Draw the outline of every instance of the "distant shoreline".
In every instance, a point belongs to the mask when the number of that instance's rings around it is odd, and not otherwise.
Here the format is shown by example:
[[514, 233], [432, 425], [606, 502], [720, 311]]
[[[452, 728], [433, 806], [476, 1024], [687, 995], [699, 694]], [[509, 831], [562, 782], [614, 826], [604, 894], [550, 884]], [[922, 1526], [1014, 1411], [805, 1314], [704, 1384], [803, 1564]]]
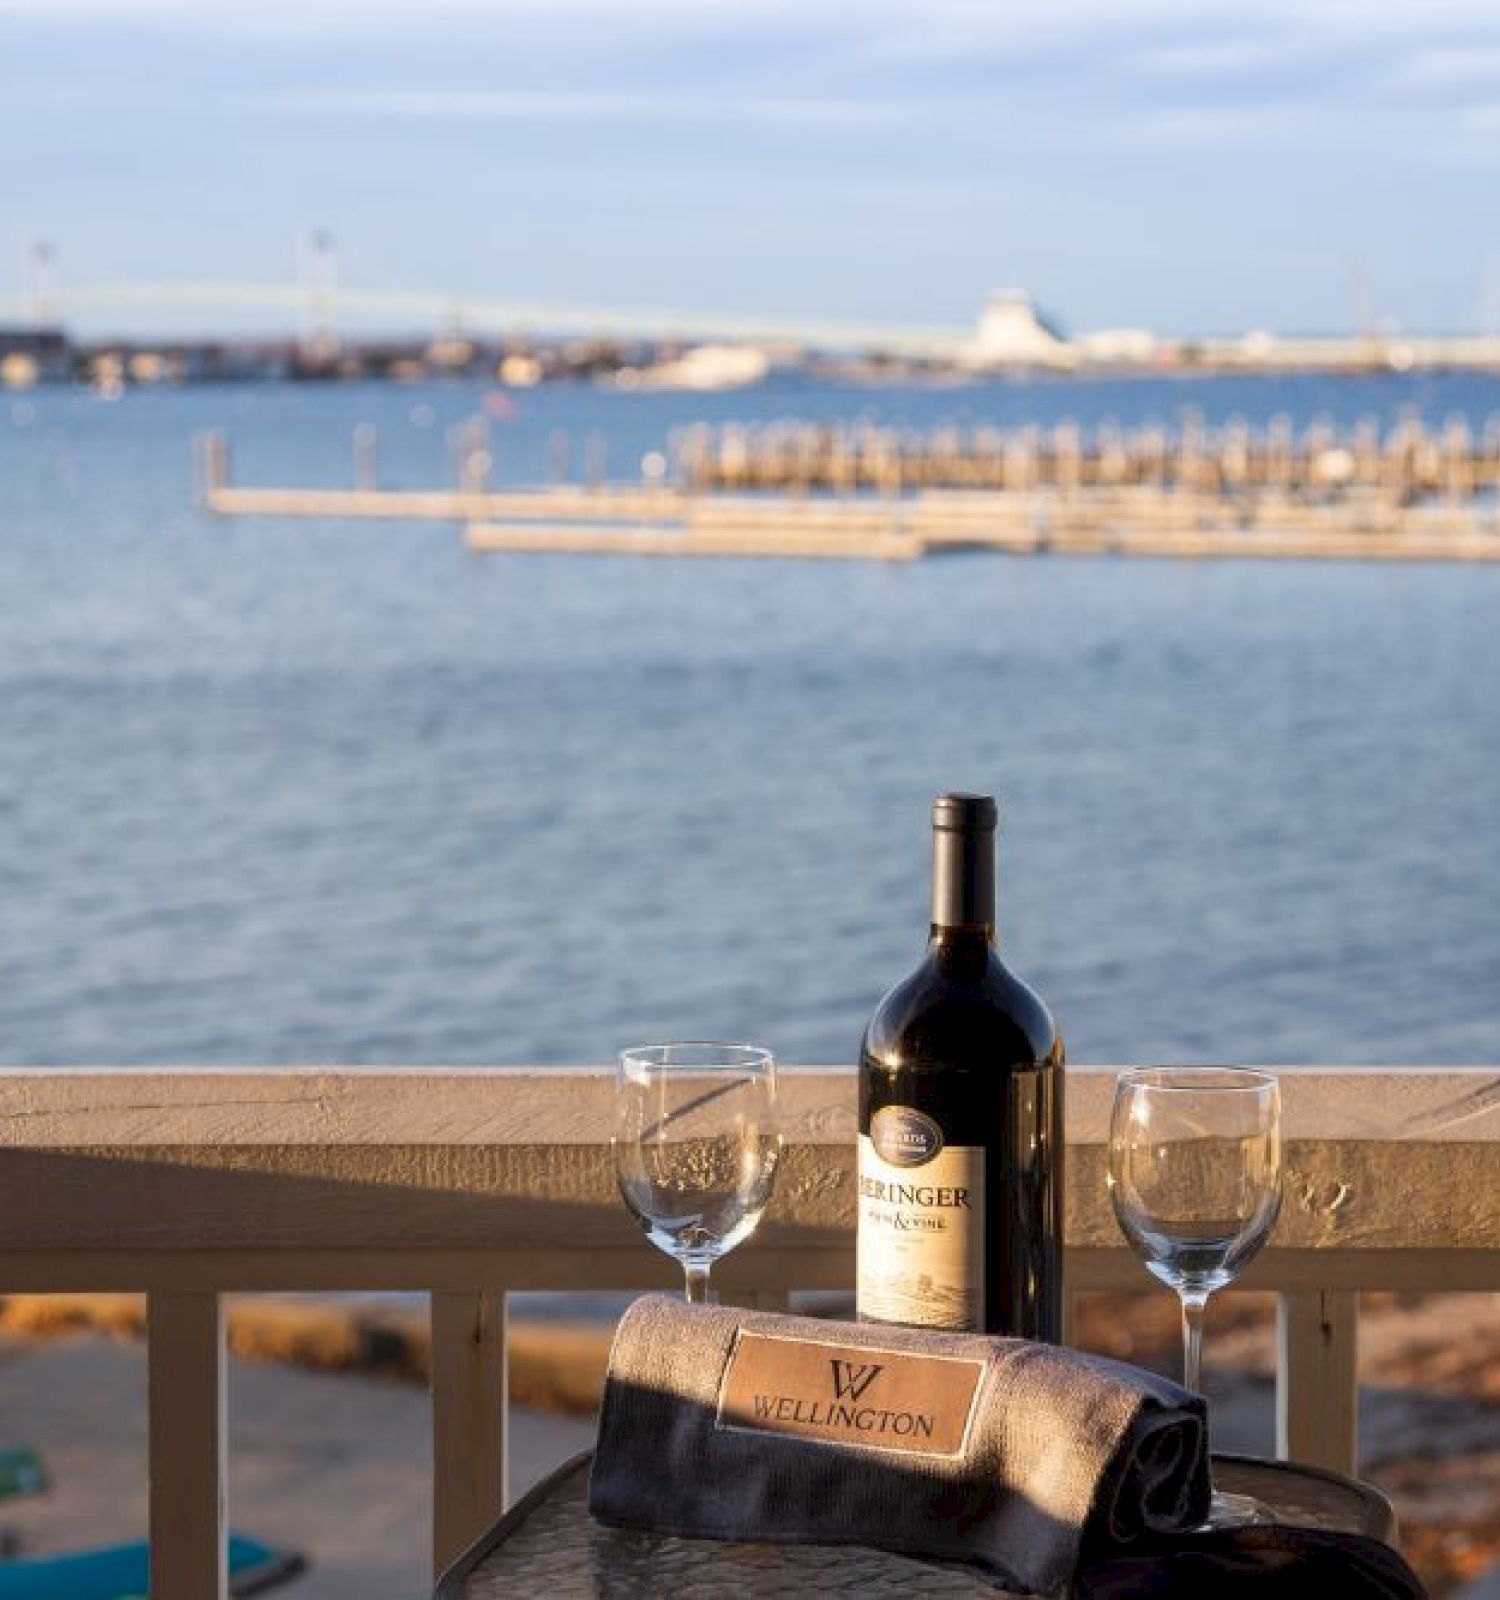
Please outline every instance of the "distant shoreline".
[[[425, 1385], [431, 1370], [431, 1339], [425, 1307], [410, 1309], [389, 1301], [307, 1297], [227, 1296], [228, 1347], [238, 1358], [329, 1372], [355, 1372]], [[573, 1414], [589, 1413], [596, 1407], [613, 1332], [612, 1324], [582, 1320], [542, 1321], [512, 1320], [507, 1334], [512, 1401], [538, 1409]], [[146, 1303], [143, 1295], [102, 1293], [94, 1294], [9, 1296], [0, 1302], [0, 1332], [27, 1339], [47, 1340], [84, 1332], [104, 1333], [116, 1339], [141, 1340], [146, 1334]]]
[[[708, 397], [732, 394], [751, 396], [837, 387], [873, 392], [904, 389], [965, 391], [993, 386], [1180, 383], [1193, 384], [1238, 379], [1257, 381], [1316, 380], [1356, 384], [1382, 380], [1500, 379], [1500, 354], [1473, 361], [1405, 364], [1384, 360], [1296, 363], [1196, 360], [1167, 363], [1097, 363], [1066, 367], [1024, 364], [974, 369], [894, 363], [833, 362], [784, 371], [754, 381], [705, 384], [639, 380], [633, 367], [579, 365], [554, 372], [520, 384], [487, 366], [449, 370], [417, 366], [407, 371], [358, 364], [339, 371], [305, 370], [277, 361], [233, 367], [156, 365], [157, 350], [131, 341], [105, 341], [79, 370], [2, 370], [8, 356], [0, 342], [0, 396], [20, 401], [31, 395], [58, 393], [88, 394], [114, 401], [129, 393], [292, 388], [303, 391], [373, 388], [397, 391], [436, 387], [469, 388], [505, 395], [516, 401], [540, 392], [586, 388], [630, 398], [641, 396]], [[137, 352], [153, 356], [146, 371], [131, 368]]]

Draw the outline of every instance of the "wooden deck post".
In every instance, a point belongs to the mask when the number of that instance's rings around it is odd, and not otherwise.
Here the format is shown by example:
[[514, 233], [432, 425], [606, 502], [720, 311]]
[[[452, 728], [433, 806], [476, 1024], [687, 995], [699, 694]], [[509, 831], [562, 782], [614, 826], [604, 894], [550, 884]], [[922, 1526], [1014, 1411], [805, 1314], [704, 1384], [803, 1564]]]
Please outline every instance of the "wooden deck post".
[[1310, 1290], [1281, 1293], [1278, 1304], [1277, 1456], [1345, 1473], [1355, 1473], [1357, 1462], [1357, 1395], [1356, 1348], [1358, 1297], [1354, 1290]]
[[435, 1572], [440, 1573], [501, 1513], [507, 1501], [506, 1464], [506, 1431], [508, 1396], [505, 1293], [501, 1290], [438, 1291], [431, 1294], [432, 1406], [434, 1485], [433, 1553]]
[[150, 1564], [150, 1600], [228, 1600], [225, 1509], [227, 1424], [224, 1332], [218, 1295], [208, 1292], [151, 1293], [148, 1302], [149, 1376]]

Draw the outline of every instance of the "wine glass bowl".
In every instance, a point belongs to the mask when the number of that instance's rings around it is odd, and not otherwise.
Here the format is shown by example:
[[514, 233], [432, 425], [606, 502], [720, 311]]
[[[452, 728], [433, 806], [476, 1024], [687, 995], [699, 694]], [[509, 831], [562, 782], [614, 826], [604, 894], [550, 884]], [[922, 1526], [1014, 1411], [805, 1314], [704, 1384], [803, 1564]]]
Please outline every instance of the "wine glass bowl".
[[[1182, 1310], [1185, 1387], [1201, 1390], [1201, 1335], [1209, 1295], [1233, 1281], [1269, 1238], [1279, 1214], [1282, 1192], [1282, 1157], [1279, 1084], [1270, 1073], [1227, 1067], [1144, 1068], [1123, 1074], [1117, 1082], [1111, 1121], [1108, 1186], [1116, 1218], [1129, 1243], [1153, 1275], [1177, 1292]], [[1210, 1520], [1215, 1526], [1259, 1520], [1261, 1510], [1248, 1498], [1214, 1495]]]
[[1120, 1227], [1148, 1270], [1170, 1287], [1208, 1294], [1230, 1283], [1266, 1240], [1279, 1214], [1281, 1187], [1278, 1085], [1268, 1074], [1229, 1068], [1154, 1068], [1127, 1073], [1120, 1079], [1112, 1123], [1109, 1180], [1111, 1199]]
[[623, 1199], [650, 1241], [683, 1265], [689, 1301], [706, 1300], [712, 1263], [753, 1233], [770, 1199], [782, 1143], [776, 1127], [776, 1073], [772, 1052], [754, 1045], [690, 1042], [636, 1047], [621, 1052], [617, 1077], [616, 1127], [613, 1142], [617, 1182]]

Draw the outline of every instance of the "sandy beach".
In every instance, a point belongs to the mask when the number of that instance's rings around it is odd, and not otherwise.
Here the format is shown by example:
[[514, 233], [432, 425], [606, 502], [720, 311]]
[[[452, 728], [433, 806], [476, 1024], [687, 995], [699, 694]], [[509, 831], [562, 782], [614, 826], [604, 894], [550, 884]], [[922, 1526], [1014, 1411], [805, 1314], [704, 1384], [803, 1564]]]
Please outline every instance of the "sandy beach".
[[[331, 1330], [351, 1323], [350, 1309], [276, 1302], [236, 1310], [238, 1355], [231, 1362], [231, 1522], [235, 1528], [309, 1556], [309, 1571], [282, 1591], [295, 1600], [407, 1600], [430, 1593], [429, 1406], [417, 1377], [423, 1364], [419, 1317], [406, 1318], [413, 1342], [404, 1356], [395, 1334], [345, 1336], [342, 1349], [379, 1348], [393, 1377], [362, 1370], [328, 1370]], [[1396, 1500], [1405, 1551], [1442, 1600], [1500, 1558], [1500, 1303], [1488, 1295], [1446, 1295], [1414, 1301], [1372, 1296], [1361, 1323], [1361, 1470]], [[34, 1444], [44, 1455], [53, 1483], [48, 1493], [0, 1507], [0, 1525], [17, 1533], [30, 1553], [141, 1535], [146, 1525], [145, 1357], [122, 1297], [101, 1297], [93, 1324], [79, 1302], [59, 1302], [67, 1316], [45, 1319], [37, 1301], [11, 1302], [0, 1337], [0, 1406], [6, 1444]], [[608, 1330], [596, 1324], [520, 1324], [515, 1331], [517, 1393], [550, 1404], [513, 1406], [512, 1490], [516, 1493], [593, 1441], [590, 1401], [601, 1375]], [[1247, 1294], [1227, 1299], [1211, 1313], [1206, 1350], [1217, 1448], [1267, 1454], [1273, 1449], [1273, 1345], [1269, 1299]], [[1085, 1301], [1081, 1336], [1090, 1346], [1171, 1371], [1176, 1360], [1174, 1312], [1166, 1296], [1099, 1295]], [[255, 1349], [256, 1312], [262, 1325], [282, 1330], [275, 1361]], [[326, 1369], [286, 1361], [288, 1331], [305, 1316], [302, 1356]]]
[[[235, 1359], [230, 1374], [231, 1441], [230, 1514], [233, 1528], [309, 1556], [310, 1570], [281, 1591], [300, 1600], [409, 1600], [431, 1592], [428, 1396], [418, 1385], [354, 1373], [332, 1374]], [[93, 1332], [38, 1342], [6, 1336], [0, 1344], [0, 1407], [6, 1441], [31, 1443], [42, 1452], [53, 1484], [46, 1494], [0, 1506], [0, 1525], [19, 1534], [27, 1554], [143, 1536], [146, 1525], [146, 1375], [144, 1346]], [[515, 1493], [593, 1441], [590, 1419], [517, 1406], [512, 1413], [512, 1482]]]

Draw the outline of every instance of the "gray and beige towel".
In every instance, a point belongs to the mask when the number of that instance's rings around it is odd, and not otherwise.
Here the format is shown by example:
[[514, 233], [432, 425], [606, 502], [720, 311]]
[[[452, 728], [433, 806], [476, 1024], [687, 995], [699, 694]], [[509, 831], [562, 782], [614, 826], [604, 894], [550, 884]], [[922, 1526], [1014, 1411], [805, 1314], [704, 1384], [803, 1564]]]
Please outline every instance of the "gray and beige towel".
[[1056, 1594], [1071, 1580], [1085, 1545], [1095, 1555], [1201, 1523], [1207, 1512], [1209, 1481], [1204, 1402], [1166, 1379], [1105, 1359], [1029, 1342], [749, 1312], [652, 1295], [636, 1302], [623, 1319], [612, 1350], [590, 1489], [590, 1511], [606, 1522], [681, 1536], [782, 1543], [854, 1544], [975, 1565], [1011, 1588]]

